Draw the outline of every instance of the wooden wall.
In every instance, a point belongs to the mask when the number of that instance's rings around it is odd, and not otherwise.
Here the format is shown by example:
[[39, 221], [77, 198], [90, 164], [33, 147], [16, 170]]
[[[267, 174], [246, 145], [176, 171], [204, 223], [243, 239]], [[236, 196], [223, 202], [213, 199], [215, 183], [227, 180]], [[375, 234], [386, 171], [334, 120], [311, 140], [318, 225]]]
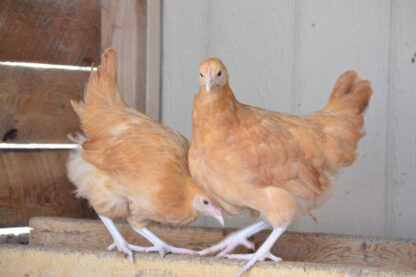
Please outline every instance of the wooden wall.
[[[314, 111], [323, 106], [337, 77], [351, 67], [373, 82], [374, 95], [365, 119], [367, 134], [360, 144], [360, 159], [351, 167], [344, 170], [337, 176], [332, 197], [324, 207], [314, 212], [319, 221], [318, 225], [309, 217], [301, 220], [291, 228], [297, 231], [305, 231], [402, 237], [416, 237], [416, 127], [416, 48], [416, 0], [342, 0], [338, 1], [322, 0], [286, 0], [238, 1], [226, 0], [200, 1], [183, 0], [179, 1], [165, 1], [163, 6], [162, 121], [191, 138], [191, 114], [194, 96], [198, 89], [198, 66], [201, 60], [211, 56], [218, 56], [224, 60], [229, 70], [232, 87], [241, 101], [270, 109], [301, 114]], [[243, 226], [252, 220], [245, 216], [229, 221], [229, 226]], [[213, 221], [200, 220], [199, 225], [210, 225]]]
[[[93, 217], [94, 213], [85, 201], [74, 199], [74, 186], [67, 180], [65, 166], [68, 150], [50, 150], [46, 144], [64, 144], [71, 143], [67, 138], [67, 134], [80, 130], [78, 118], [70, 106], [69, 99], [80, 100], [87, 82], [91, 65], [99, 65], [101, 51], [108, 47], [114, 47], [118, 53], [119, 63], [119, 83], [123, 96], [129, 105], [157, 119], [159, 115], [159, 40], [160, 30], [160, 1], [134, 0], [123, 1], [91, 0], [35, 1], [22, 0], [18, 1], [6, 0], [0, 2], [0, 137], [0, 217], [0, 227], [26, 225], [31, 216], [41, 216]], [[39, 63], [52, 65], [79, 66], [75, 68], [39, 67]], [[11, 143], [19, 143], [23, 149], [6, 149]], [[4, 62], [30, 62], [38, 66], [23, 64], [18, 65]], [[28, 143], [35, 143], [40, 150], [30, 150]], [[152, 14], [152, 19], [148, 21], [147, 13]]]
[[[0, 61], [87, 66], [99, 63], [100, 45], [100, 4], [98, 0], [92, 1], [71, 0], [63, 1], [6, 1], [0, 1]], [[79, 130], [78, 119], [69, 104], [69, 99], [80, 100], [89, 74], [87, 71], [50, 68], [40, 68], [2, 64], [0, 68], [0, 136], [3, 146], [10, 143], [37, 143], [40, 147], [46, 143], [68, 143], [67, 134]], [[26, 225], [30, 217], [38, 215], [46, 215], [84, 217], [90, 217], [95, 214], [88, 206], [86, 202], [75, 198], [73, 185], [66, 179], [65, 166], [68, 151], [22, 149], [24, 150], [0, 150], [0, 226], [13, 226]]]

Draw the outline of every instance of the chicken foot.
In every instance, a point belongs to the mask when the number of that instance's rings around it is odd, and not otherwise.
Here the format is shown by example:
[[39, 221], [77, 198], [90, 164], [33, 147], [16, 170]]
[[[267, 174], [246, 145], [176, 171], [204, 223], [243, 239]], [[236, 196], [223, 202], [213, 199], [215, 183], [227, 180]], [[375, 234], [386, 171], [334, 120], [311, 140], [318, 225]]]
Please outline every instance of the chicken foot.
[[195, 251], [188, 249], [175, 247], [168, 244], [155, 235], [149, 230], [146, 228], [140, 228], [134, 227], [132, 226], [133, 230], [135, 231], [144, 237], [154, 245], [151, 247], [147, 247], [144, 252], [159, 252], [162, 258], [163, 257], [168, 253], [185, 254], [193, 254], [196, 252]]
[[232, 259], [249, 259], [249, 262], [234, 276], [238, 277], [242, 276], [245, 272], [249, 270], [255, 263], [259, 261], [263, 261], [268, 258], [274, 261], [281, 261], [282, 259], [271, 254], [270, 250], [276, 241], [286, 230], [288, 226], [273, 228], [273, 230], [266, 240], [262, 245], [254, 254], [238, 255], [226, 255], [227, 258]]
[[120, 233], [114, 223], [113, 220], [107, 217], [99, 215], [100, 218], [110, 233], [113, 239], [113, 243], [107, 248], [110, 251], [117, 247], [117, 250], [126, 254], [131, 262], [133, 262], [133, 251], [138, 252], [145, 252], [146, 248], [134, 245], [128, 243]]
[[233, 233], [228, 236], [223, 240], [216, 244], [197, 253], [201, 255], [205, 255], [221, 251], [217, 256], [222, 257], [230, 253], [237, 247], [241, 245], [249, 249], [254, 249], [254, 243], [248, 240], [248, 238], [257, 233], [263, 230], [270, 228], [269, 224], [263, 221], [260, 221], [245, 228]]

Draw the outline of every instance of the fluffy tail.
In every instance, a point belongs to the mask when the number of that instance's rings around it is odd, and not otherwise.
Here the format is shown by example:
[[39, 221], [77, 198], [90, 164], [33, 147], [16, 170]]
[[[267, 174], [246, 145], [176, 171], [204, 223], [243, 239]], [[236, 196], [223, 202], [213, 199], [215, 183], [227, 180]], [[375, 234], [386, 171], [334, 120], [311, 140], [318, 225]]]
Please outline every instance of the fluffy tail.
[[71, 104], [75, 112], [80, 116], [88, 106], [100, 105], [125, 106], [125, 105], [120, 96], [117, 85], [117, 69], [116, 52], [112, 49], [106, 49], [101, 56], [101, 64], [96, 71], [91, 71], [89, 79], [84, 94], [84, 100], [79, 103], [71, 100]]
[[367, 80], [362, 80], [360, 76], [354, 71], [351, 70], [346, 72], [338, 78], [328, 102], [323, 111], [326, 112], [345, 113], [349, 115], [358, 115], [362, 114], [368, 105], [372, 94], [372, 90], [370, 82]]
[[326, 138], [322, 147], [326, 157], [326, 166], [329, 170], [334, 172], [343, 166], [347, 166], [353, 163], [357, 156], [356, 152], [359, 140], [363, 137], [365, 133], [363, 129], [364, 123], [363, 113], [368, 105], [372, 94], [372, 90], [370, 82], [366, 80], [362, 80], [360, 76], [354, 71], [348, 71], [340, 76], [337, 81], [327, 104], [321, 112], [316, 114], [315, 118], [325, 130]]
[[71, 104], [74, 110], [78, 115], [81, 121], [81, 126], [83, 130], [88, 138], [104, 135], [105, 128], [110, 126], [119, 111], [123, 110], [127, 107], [121, 98], [117, 84], [117, 69], [116, 52], [112, 49], [107, 49], [101, 56], [101, 64], [96, 71], [91, 71], [89, 79], [84, 92], [84, 100], [78, 103], [75, 101], [71, 100]]

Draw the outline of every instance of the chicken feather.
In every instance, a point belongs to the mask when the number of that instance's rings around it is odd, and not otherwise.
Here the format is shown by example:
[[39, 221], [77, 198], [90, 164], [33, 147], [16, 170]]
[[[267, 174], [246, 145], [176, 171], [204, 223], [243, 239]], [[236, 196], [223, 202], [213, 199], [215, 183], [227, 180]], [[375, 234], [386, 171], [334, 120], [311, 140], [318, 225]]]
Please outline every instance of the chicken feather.
[[[322, 204], [330, 195], [331, 187], [330, 176], [341, 168], [352, 164], [356, 158], [357, 143], [363, 136], [363, 113], [369, 102], [372, 92], [370, 83], [360, 78], [356, 72], [348, 71], [341, 76], [336, 83], [327, 105], [320, 111], [302, 116], [274, 112], [240, 103], [235, 97], [229, 85], [227, 69], [219, 59], [213, 58], [203, 62], [200, 67], [200, 90], [194, 100], [192, 142], [189, 153], [189, 164], [192, 177], [230, 214], [235, 214], [242, 209], [247, 209], [254, 213], [258, 213], [263, 220], [272, 226], [274, 230], [271, 236], [277, 239], [287, 226], [300, 217], [308, 214], [310, 210]], [[278, 260], [267, 252], [275, 241], [267, 240], [258, 255], [250, 256], [250, 261], [239, 274], [246, 271], [257, 261], [267, 257]], [[224, 255], [234, 249], [228, 245], [239, 245], [235, 241], [244, 239], [232, 237], [202, 252], [204, 254], [224, 249], [219, 255]], [[266, 225], [260, 225], [256, 232], [264, 229]], [[251, 230], [238, 233], [252, 235]]]
[[[77, 196], [86, 198], [98, 214], [113, 237], [114, 243], [109, 248], [116, 248], [132, 257], [132, 251], [159, 251], [162, 255], [167, 252], [182, 253], [193, 253], [189, 250], [169, 246], [151, 233], [146, 227], [152, 222], [179, 225], [188, 224], [196, 219], [198, 212], [212, 216], [222, 222], [221, 211], [195, 182], [190, 175], [187, 158], [189, 143], [181, 134], [153, 120], [149, 117], [127, 106], [122, 100], [117, 86], [116, 69], [116, 52], [110, 48], [104, 52], [98, 71], [92, 71], [84, 95], [84, 102], [78, 103], [71, 101], [74, 110], [79, 116], [85, 137], [79, 136], [75, 139], [80, 143], [80, 147], [70, 154], [67, 164], [68, 176], [77, 188]], [[118, 218], [126, 218], [134, 230], [152, 242], [154, 247], [146, 248], [128, 244], [118, 231], [112, 220]]]

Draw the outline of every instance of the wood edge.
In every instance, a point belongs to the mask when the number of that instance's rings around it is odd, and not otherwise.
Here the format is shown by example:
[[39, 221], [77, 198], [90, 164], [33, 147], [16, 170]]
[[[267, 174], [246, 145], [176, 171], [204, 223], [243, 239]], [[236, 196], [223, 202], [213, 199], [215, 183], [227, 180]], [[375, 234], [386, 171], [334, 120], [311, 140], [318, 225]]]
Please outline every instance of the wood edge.
[[[174, 273], [184, 267], [195, 268], [196, 265], [206, 273], [218, 274], [222, 272], [235, 272], [241, 268], [245, 263], [245, 261], [230, 260], [213, 257], [205, 257], [181, 255], [169, 255], [161, 259], [159, 254], [139, 253], [134, 253], [135, 263], [130, 263], [121, 253], [115, 252], [64, 247], [27, 246], [0, 244], [0, 260], [6, 261], [13, 259], [14, 265], [19, 264], [24, 267], [36, 268], [38, 266], [31, 263], [34, 255], [38, 258], [44, 256], [53, 255], [55, 261], [61, 259], [72, 261], [74, 267], [81, 266], [76, 263], [81, 255], [85, 261], [89, 261], [89, 266], [102, 267], [108, 267], [109, 262], [119, 268], [124, 267], [124, 270], [138, 270], [142, 271], [147, 268], [151, 270], [156, 267], [166, 267]], [[287, 273], [292, 274], [287, 276], [415, 276], [415, 271], [400, 271], [367, 267], [327, 264], [295, 262], [259, 262], [250, 272], [250, 276], [257, 276], [258, 273], [262, 276], [273, 276], [280, 273]], [[14, 259], [15, 256], [20, 259]], [[57, 266], [61, 269], [59, 263]]]
[[[35, 230], [38, 231], [68, 232], [76, 230], [82, 231], [84, 229], [99, 228], [103, 227], [104, 228], [100, 221], [95, 219], [52, 217], [32, 217], [29, 222], [29, 226]], [[331, 234], [323, 233], [309, 233], [291, 232], [289, 231], [284, 234], [301, 238], [312, 237], [325, 240], [348, 240], [359, 241], [386, 242], [416, 243], [416, 240], [400, 238], [393, 238], [371, 237], [352, 235]], [[205, 233], [216, 234], [224, 236], [227, 234], [237, 230], [232, 228], [210, 228], [190, 226], [181, 227], [153, 224], [148, 228], [155, 230], [162, 230], [166, 232], [172, 231], [176, 231], [196, 233], [205, 232]], [[118, 222], [117, 225], [123, 225], [127, 226], [129, 224], [122, 222]], [[263, 236], [264, 232], [259, 234], [256, 236]], [[78, 225], [75, 229], [74, 225]], [[59, 225], [59, 229], [55, 227]]]
[[147, 0], [147, 34], [146, 57], [146, 114], [155, 120], [159, 121], [160, 117], [160, 92], [161, 84], [160, 86], [161, 66], [161, 0]]

